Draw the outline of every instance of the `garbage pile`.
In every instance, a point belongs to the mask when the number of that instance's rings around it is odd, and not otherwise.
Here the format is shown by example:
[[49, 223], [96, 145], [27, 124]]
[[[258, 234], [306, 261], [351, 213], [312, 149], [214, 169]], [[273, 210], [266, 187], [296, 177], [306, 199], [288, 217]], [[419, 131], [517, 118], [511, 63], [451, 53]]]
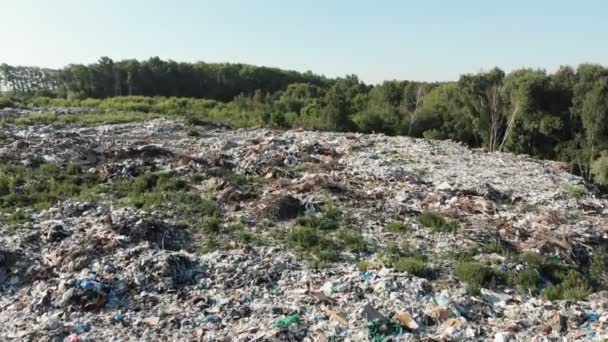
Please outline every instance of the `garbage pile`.
[[[602, 275], [600, 251], [608, 245], [608, 200], [579, 177], [568, 173], [554, 163], [503, 153], [489, 153], [452, 142], [372, 135], [263, 129], [231, 129], [210, 125], [191, 126], [182, 121], [156, 120], [146, 122], [87, 127], [71, 126], [4, 126], [0, 135], [0, 244], [0, 340], [28, 341], [171, 340], [232, 341], [345, 341], [488, 340], [499, 341], [600, 340], [608, 338], [608, 293], [591, 280], [571, 279], [577, 269], [591, 275]], [[43, 201], [31, 194], [26, 180], [13, 183], [12, 167], [34, 169], [50, 163], [67, 174], [51, 176], [53, 185], [70, 178], [83, 183], [77, 188], [48, 185], [53, 194]]]

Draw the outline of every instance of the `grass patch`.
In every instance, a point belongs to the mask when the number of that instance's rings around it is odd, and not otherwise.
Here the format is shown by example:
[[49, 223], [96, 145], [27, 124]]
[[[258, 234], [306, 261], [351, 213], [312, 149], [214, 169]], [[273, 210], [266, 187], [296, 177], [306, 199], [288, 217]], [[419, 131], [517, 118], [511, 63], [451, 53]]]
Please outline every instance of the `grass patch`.
[[365, 272], [369, 270], [369, 262], [365, 260], [360, 260], [362, 261], [357, 262], [356, 267], [360, 272]]
[[480, 252], [479, 248], [478, 246], [475, 246], [459, 251], [449, 251], [447, 257], [450, 259], [458, 261], [473, 261], [475, 256], [479, 254]]
[[447, 219], [440, 213], [426, 210], [418, 218], [419, 222], [424, 226], [431, 229], [431, 231], [438, 233], [454, 233], [458, 230], [459, 226], [457, 222]]
[[310, 254], [317, 263], [316, 266], [329, 262], [338, 260], [339, 256], [338, 247], [334, 240], [319, 232], [319, 230], [312, 227], [300, 226], [294, 226], [287, 236], [288, 245], [297, 252]]
[[77, 124], [86, 126], [90, 125], [107, 124], [116, 124], [136, 122], [141, 122], [158, 118], [164, 117], [164, 115], [152, 113], [134, 112], [100, 112], [96, 113], [92, 113], [73, 115], [58, 115], [51, 113], [38, 113], [28, 116], [24, 116], [12, 118], [5, 118], [4, 123], [21, 126], [60, 124], [68, 125], [71, 124]]
[[517, 252], [514, 246], [508, 242], [500, 239], [491, 242], [485, 246], [486, 249], [488, 253], [493, 253], [507, 257], [516, 254]]
[[406, 272], [415, 276], [423, 278], [428, 277], [430, 273], [430, 270], [425, 260], [421, 258], [417, 257], [402, 257], [397, 260], [395, 267], [398, 272]]
[[516, 289], [522, 292], [536, 293], [542, 285], [542, 280], [538, 271], [531, 268], [527, 268], [522, 271], [518, 272], [509, 272], [510, 281]]
[[344, 225], [341, 220], [343, 216], [342, 212], [331, 204], [323, 206], [321, 215], [311, 215], [298, 218], [296, 222], [285, 238], [289, 247], [298, 253], [304, 255], [311, 257], [313, 262], [313, 267], [323, 267], [326, 263], [340, 260], [342, 250], [354, 253], [362, 253], [370, 250], [370, 245], [366, 239], [356, 230], [351, 227]]
[[567, 184], [562, 187], [562, 191], [567, 195], [572, 198], [576, 199], [580, 199], [584, 197], [587, 193], [587, 189], [584, 186], [580, 185]]
[[391, 221], [387, 223], [386, 222], [385, 229], [387, 230], [394, 233], [405, 233], [409, 231], [409, 227], [403, 223], [398, 221]]
[[317, 229], [324, 231], [332, 231], [337, 230], [340, 226], [340, 222], [334, 219], [323, 216], [315, 216], [311, 215], [298, 218], [296, 222], [298, 225]]
[[78, 196], [84, 191], [97, 185], [100, 181], [95, 174], [84, 173], [76, 166], [69, 166], [64, 168], [51, 164], [42, 164], [36, 167], [27, 167], [20, 165], [0, 164], [0, 207], [13, 210], [17, 208], [30, 207], [41, 209], [48, 208], [57, 201]]
[[562, 278], [559, 284], [549, 286], [544, 289], [542, 294], [545, 299], [550, 300], [584, 300], [591, 292], [591, 287], [586, 278], [579, 272], [571, 268], [567, 273], [561, 275]]
[[504, 275], [490, 267], [478, 262], [470, 261], [460, 261], [456, 263], [455, 274], [461, 282], [465, 283], [469, 292], [473, 294], [478, 294], [482, 288], [492, 288], [496, 285], [504, 281]]
[[341, 228], [337, 233], [335, 237], [337, 244], [342, 250], [346, 250], [353, 253], [361, 253], [365, 252], [369, 250], [369, 244], [367, 241], [359, 232], [349, 228]]
[[589, 271], [590, 275], [592, 281], [594, 286], [598, 288], [604, 288], [608, 287], [608, 251], [606, 247], [596, 248], [590, 259]]

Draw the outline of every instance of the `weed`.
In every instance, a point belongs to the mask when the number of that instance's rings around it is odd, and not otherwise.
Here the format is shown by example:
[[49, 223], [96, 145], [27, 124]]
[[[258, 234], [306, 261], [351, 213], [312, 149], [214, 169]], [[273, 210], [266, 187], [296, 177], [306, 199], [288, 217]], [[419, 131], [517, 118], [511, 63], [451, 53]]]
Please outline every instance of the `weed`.
[[590, 259], [589, 271], [592, 281], [596, 287], [601, 288], [605, 288], [608, 284], [608, 251], [606, 247], [596, 249]]
[[297, 224], [302, 226], [309, 227], [325, 231], [331, 231], [339, 229], [339, 222], [333, 219], [324, 216], [320, 217], [310, 215], [312, 216], [308, 216], [302, 217], [297, 219]]
[[458, 261], [473, 261], [475, 256], [479, 254], [480, 252], [479, 247], [475, 246], [462, 250], [456, 251], [450, 251], [448, 254], [448, 258]]
[[18, 165], [0, 164], [0, 207], [11, 207], [15, 208], [29, 206], [37, 208], [47, 208], [53, 203], [59, 200], [72, 197], [77, 197], [82, 192], [89, 188], [97, 185], [99, 181], [95, 175], [91, 174], [84, 174], [76, 172], [71, 168], [70, 172], [51, 164], [42, 164], [37, 167], [30, 168]]
[[202, 228], [206, 233], [211, 234], [216, 234], [220, 232], [221, 230], [221, 220], [219, 217], [215, 216], [210, 216], [212, 217], [207, 217], [203, 222]]
[[562, 187], [562, 191], [569, 196], [575, 199], [580, 199], [584, 197], [587, 193], [587, 191], [585, 187], [581, 185], [568, 184]]
[[575, 270], [571, 269], [565, 275], [559, 284], [549, 286], [543, 290], [543, 295], [546, 300], [558, 300], [563, 299], [568, 300], [583, 300], [591, 293], [591, 289], [587, 280], [581, 273]]
[[320, 245], [323, 238], [319, 234], [316, 228], [305, 226], [295, 226], [288, 234], [287, 238], [289, 246], [293, 248], [298, 251], [309, 251], [316, 247]]
[[493, 269], [478, 262], [468, 261], [458, 261], [455, 268], [455, 273], [459, 280], [467, 284], [468, 289], [475, 292], [482, 288], [489, 288], [503, 281], [504, 276]]
[[420, 215], [418, 219], [422, 225], [431, 229], [431, 231], [438, 233], [455, 233], [459, 227], [457, 222], [446, 219], [443, 215], [437, 212], [427, 210]]
[[70, 163], [66, 168], [66, 173], [69, 175], [78, 175], [83, 173], [81, 165], [74, 163]]
[[498, 239], [486, 245], [487, 252], [489, 253], [493, 253], [504, 256], [509, 256], [515, 253], [515, 249], [513, 245], [508, 242], [503, 240]]
[[321, 210], [324, 215], [325, 218], [329, 220], [336, 221], [337, 221], [341, 220], [343, 215], [342, 211], [338, 209], [333, 200], [329, 200], [322, 206]]
[[535, 292], [541, 287], [542, 281], [539, 273], [536, 269], [529, 268], [519, 272], [510, 272], [510, 279], [514, 286], [521, 291], [530, 292]]
[[390, 221], [385, 225], [385, 229], [391, 232], [398, 233], [404, 233], [409, 231], [409, 227], [403, 223], [398, 221]]
[[368, 251], [369, 247], [368, 243], [362, 235], [358, 232], [354, 231], [351, 229], [343, 228], [338, 231], [336, 235], [336, 239], [338, 240], [338, 244], [344, 249], [354, 253], [359, 253]]
[[360, 260], [362, 261], [357, 262], [356, 266], [357, 268], [360, 272], [364, 272], [368, 271], [369, 267], [369, 262], [365, 260]]
[[430, 272], [428, 267], [426, 261], [420, 258], [416, 257], [402, 257], [397, 260], [395, 267], [398, 272], [406, 272], [415, 276], [424, 278], [428, 276]]

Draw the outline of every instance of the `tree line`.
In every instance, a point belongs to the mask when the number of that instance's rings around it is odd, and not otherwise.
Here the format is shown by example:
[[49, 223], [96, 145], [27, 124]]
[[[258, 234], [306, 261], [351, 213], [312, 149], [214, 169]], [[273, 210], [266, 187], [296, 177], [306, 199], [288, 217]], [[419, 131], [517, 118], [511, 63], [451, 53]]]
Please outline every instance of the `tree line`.
[[[50, 72], [50, 70], [27, 67], [15, 67], [4, 64], [0, 65], [0, 83], [7, 92], [22, 92], [50, 94], [70, 99], [103, 98], [118, 96], [166, 96], [207, 98], [222, 101], [229, 101], [239, 94], [252, 94], [257, 90], [273, 92], [286, 88], [288, 84], [302, 82], [318, 85], [322, 85], [328, 80], [310, 72], [304, 73], [282, 70], [277, 68], [261, 67], [242, 64], [216, 63], [180, 63], [173, 61], [164, 61], [156, 56], [145, 61], [125, 60], [116, 62], [107, 57], [101, 57], [98, 62], [90, 65], [72, 64], [60, 70]], [[43, 77], [35, 77], [24, 70], [37, 69]], [[47, 82], [40, 83], [38, 78]]]
[[133, 60], [114, 62], [108, 58], [101, 58], [98, 63], [90, 65], [72, 65], [60, 70], [41, 73], [23, 72], [17, 73], [22, 80], [16, 83], [14, 75], [9, 82], [6, 72], [16, 68], [3, 65], [0, 69], [0, 81], [5, 89], [34, 96], [33, 102], [42, 105], [52, 102], [65, 105], [81, 105], [110, 109], [143, 111], [202, 116], [245, 126], [264, 125], [343, 131], [373, 132], [436, 139], [450, 139], [487, 150], [529, 154], [534, 157], [568, 162], [572, 171], [600, 184], [608, 186], [608, 68], [592, 64], [582, 64], [576, 68], [565, 66], [551, 74], [543, 70], [521, 69], [507, 73], [497, 68], [479, 73], [462, 75], [457, 82], [437, 82], [387, 81], [378, 85], [366, 85], [354, 75], [332, 79], [313, 74], [239, 64], [178, 63], [154, 58], [140, 62]]

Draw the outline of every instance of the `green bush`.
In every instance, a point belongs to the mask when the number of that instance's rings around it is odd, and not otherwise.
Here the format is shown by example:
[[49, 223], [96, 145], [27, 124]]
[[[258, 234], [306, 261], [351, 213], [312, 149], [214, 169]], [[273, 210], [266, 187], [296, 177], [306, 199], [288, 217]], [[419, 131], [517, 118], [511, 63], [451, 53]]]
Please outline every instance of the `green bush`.
[[587, 193], [587, 191], [585, 187], [581, 185], [567, 185], [562, 188], [562, 189], [566, 194], [573, 198], [578, 199], [583, 198]]
[[404, 233], [409, 231], [409, 227], [403, 223], [398, 221], [391, 221], [387, 223], [386, 222], [385, 229], [391, 232], [400, 233]]
[[58, 200], [79, 196], [84, 191], [97, 185], [100, 182], [94, 174], [85, 174], [75, 171], [73, 165], [63, 169], [51, 164], [42, 164], [37, 167], [31, 168], [18, 165], [0, 164], [0, 207], [18, 207], [31, 206], [37, 208], [46, 208]]
[[418, 277], [426, 277], [430, 274], [427, 264], [423, 259], [415, 257], [405, 257], [397, 259], [395, 266], [398, 272], [406, 272], [410, 274], [414, 275]]
[[433, 232], [442, 233], [455, 233], [459, 227], [457, 222], [446, 219], [443, 215], [437, 212], [425, 210], [418, 218], [419, 222], [424, 226], [431, 229]]
[[455, 268], [455, 273], [459, 280], [467, 284], [468, 289], [474, 292], [478, 292], [479, 289], [484, 288], [489, 288], [503, 281], [502, 276], [495, 270], [478, 262], [470, 261], [458, 261]]
[[203, 229], [206, 233], [210, 234], [215, 233], [219, 233], [221, 230], [221, 220], [219, 217], [215, 216], [211, 216], [206, 218], [203, 222]]
[[529, 268], [519, 272], [512, 272], [511, 276], [513, 284], [521, 291], [535, 291], [539, 289], [542, 284], [541, 278], [537, 270]]
[[608, 285], [608, 251], [606, 247], [596, 248], [592, 255], [590, 259], [589, 271], [592, 281], [596, 287], [601, 288], [606, 288]]
[[608, 185], [608, 153], [603, 153], [602, 156], [595, 160], [591, 165], [591, 172], [594, 182], [601, 185]]
[[366, 239], [358, 232], [348, 228], [343, 228], [338, 231], [336, 235], [337, 243], [340, 247], [350, 252], [354, 253], [358, 253], [365, 252], [369, 250], [369, 245]]
[[325, 216], [320, 217], [311, 215], [307, 216], [301, 217], [297, 219], [297, 224], [302, 226], [309, 227], [325, 231], [331, 231], [336, 230], [340, 227], [340, 223], [333, 219], [329, 218]]
[[295, 226], [288, 234], [287, 238], [289, 246], [294, 249], [298, 251], [309, 251], [320, 245], [323, 238], [319, 235], [318, 230], [312, 227], [304, 226]]
[[2, 109], [8, 107], [15, 107], [15, 103], [9, 98], [4, 96], [0, 96], [0, 109]]
[[559, 284], [549, 286], [543, 290], [543, 297], [548, 300], [583, 300], [591, 293], [591, 289], [587, 280], [580, 272], [570, 269], [565, 275]]
[[321, 234], [317, 229], [310, 227], [300, 226], [296, 226], [291, 229], [287, 236], [288, 245], [297, 252], [309, 254], [313, 258], [314, 262], [313, 266], [320, 267], [324, 265], [325, 263], [338, 260], [340, 256], [339, 249], [332, 238]]
[[360, 272], [364, 272], [368, 271], [369, 267], [369, 262], [365, 260], [360, 260], [362, 261], [357, 262], [356, 267]]

